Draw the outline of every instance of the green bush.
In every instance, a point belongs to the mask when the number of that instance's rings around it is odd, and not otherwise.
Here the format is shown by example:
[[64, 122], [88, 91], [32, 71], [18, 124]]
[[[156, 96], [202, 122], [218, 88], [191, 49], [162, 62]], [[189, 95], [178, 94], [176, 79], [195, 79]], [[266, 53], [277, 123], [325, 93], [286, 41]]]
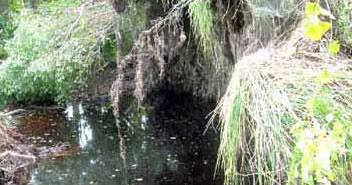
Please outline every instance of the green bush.
[[1, 32], [0, 37], [0, 59], [5, 59], [8, 55], [4, 49], [5, 41], [13, 37], [13, 33], [16, 28], [16, 24], [12, 21], [12, 17], [16, 14], [11, 12], [5, 12], [7, 13], [0, 14], [0, 28]]
[[79, 1], [67, 1], [61, 0], [41, 4], [38, 10], [34, 11], [30, 10], [23, 10], [14, 18], [14, 22], [18, 26], [12, 38], [6, 42], [5, 49], [8, 54], [8, 58], [0, 65], [0, 102], [3, 104], [45, 102], [53, 102], [64, 103], [70, 100], [78, 89], [84, 87], [88, 78], [92, 68], [105, 62], [104, 60], [110, 57], [106, 55], [114, 55], [114, 45], [111, 40], [113, 31], [115, 14], [113, 13], [108, 17], [99, 16], [107, 12], [113, 12], [108, 4], [88, 5], [84, 4], [80, 5]]
[[120, 31], [123, 43], [121, 50], [121, 55], [123, 56], [127, 55], [134, 44], [134, 42], [138, 36], [139, 33], [144, 30], [147, 24], [147, 15], [145, 5], [143, 2], [138, 2], [130, 1], [129, 5], [129, 9], [123, 14], [121, 16], [120, 27], [121, 25]]

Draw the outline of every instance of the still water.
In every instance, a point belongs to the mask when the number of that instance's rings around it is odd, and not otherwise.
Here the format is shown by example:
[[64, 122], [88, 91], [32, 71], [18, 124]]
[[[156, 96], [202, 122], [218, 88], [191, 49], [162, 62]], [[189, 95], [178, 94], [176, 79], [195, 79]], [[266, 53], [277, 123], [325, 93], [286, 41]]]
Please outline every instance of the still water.
[[70, 148], [61, 155], [49, 155], [41, 161], [31, 175], [30, 185], [134, 185], [213, 185], [222, 184], [219, 175], [214, 175], [218, 138], [216, 134], [211, 130], [203, 134], [206, 122], [204, 117], [208, 111], [194, 110], [190, 112], [187, 107], [193, 109], [191, 99], [175, 105], [173, 101], [164, 103], [159, 107], [154, 108], [152, 113], [148, 113], [133, 106], [128, 110], [125, 117], [116, 121], [109, 108], [104, 105], [93, 106], [89, 104], [79, 103], [69, 105], [65, 111], [59, 112], [55, 111], [35, 112], [20, 119], [23, 124], [20, 126], [21, 132], [25, 134], [31, 142], [39, 147], [53, 146], [66, 142], [70, 144]]

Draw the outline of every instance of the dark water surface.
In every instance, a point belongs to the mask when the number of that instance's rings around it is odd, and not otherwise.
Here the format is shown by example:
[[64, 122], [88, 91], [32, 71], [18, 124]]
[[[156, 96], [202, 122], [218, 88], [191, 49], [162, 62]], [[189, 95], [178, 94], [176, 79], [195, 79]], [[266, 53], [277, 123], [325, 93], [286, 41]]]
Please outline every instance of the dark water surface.
[[99, 106], [85, 105], [81, 103], [69, 105], [65, 113], [52, 112], [37, 112], [21, 118], [22, 125], [20, 127], [21, 131], [34, 143], [38, 146], [54, 146], [60, 143], [66, 142], [70, 143], [72, 149], [67, 150], [65, 155], [52, 157], [42, 160], [32, 174], [30, 185], [87, 185], [91, 184], [100, 185], [213, 185], [223, 184], [218, 176], [214, 181], [214, 172], [218, 139], [215, 133], [210, 131], [203, 135], [206, 122], [204, 118], [208, 110], [204, 111], [194, 106], [193, 98], [168, 100], [164, 97], [162, 105], [153, 108], [153, 113], [148, 114], [132, 105], [125, 117], [119, 121], [119, 129], [111, 112], [103, 105]]

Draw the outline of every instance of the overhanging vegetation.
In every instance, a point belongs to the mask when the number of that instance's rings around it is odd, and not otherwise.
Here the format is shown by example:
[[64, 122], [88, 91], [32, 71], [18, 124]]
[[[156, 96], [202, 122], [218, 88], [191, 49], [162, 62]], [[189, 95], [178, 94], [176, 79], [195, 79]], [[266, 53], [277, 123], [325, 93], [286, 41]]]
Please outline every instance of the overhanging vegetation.
[[60, 0], [41, 4], [37, 10], [24, 9], [19, 13], [14, 15], [13, 20], [16, 27], [13, 38], [7, 41], [5, 47], [8, 57], [3, 63], [0, 68], [0, 91], [1, 103], [5, 104], [12, 103], [27, 103], [51, 101], [59, 102], [63, 103], [72, 98], [77, 89], [84, 86], [91, 70], [96, 67], [105, 62], [108, 50], [114, 50], [112, 54], [116, 53], [116, 45], [108, 40], [114, 38], [116, 13], [106, 2], [102, 1], [96, 2], [88, 1], [81, 4], [79, 1], [64, 1]]

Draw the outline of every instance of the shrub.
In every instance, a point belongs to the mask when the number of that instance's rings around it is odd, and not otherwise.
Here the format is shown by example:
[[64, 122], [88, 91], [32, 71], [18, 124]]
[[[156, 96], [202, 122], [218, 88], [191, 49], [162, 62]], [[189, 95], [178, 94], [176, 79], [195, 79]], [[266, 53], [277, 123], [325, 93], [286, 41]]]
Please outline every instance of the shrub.
[[[101, 2], [95, 4], [90, 2], [70, 1], [60, 0], [41, 4], [38, 10], [34, 11], [25, 9], [18, 14], [14, 19], [15, 23], [18, 27], [14, 33], [14, 37], [6, 42], [5, 49], [9, 56], [0, 67], [0, 102], [4, 104], [13, 103], [28, 103], [48, 101], [54, 101], [63, 103], [71, 99], [77, 89], [84, 87], [86, 81], [92, 68], [104, 62], [104, 58], [107, 59], [107, 55], [115, 55], [110, 47], [114, 47], [108, 39], [113, 34], [115, 12], [108, 4]], [[103, 51], [108, 48], [109, 51]]]

